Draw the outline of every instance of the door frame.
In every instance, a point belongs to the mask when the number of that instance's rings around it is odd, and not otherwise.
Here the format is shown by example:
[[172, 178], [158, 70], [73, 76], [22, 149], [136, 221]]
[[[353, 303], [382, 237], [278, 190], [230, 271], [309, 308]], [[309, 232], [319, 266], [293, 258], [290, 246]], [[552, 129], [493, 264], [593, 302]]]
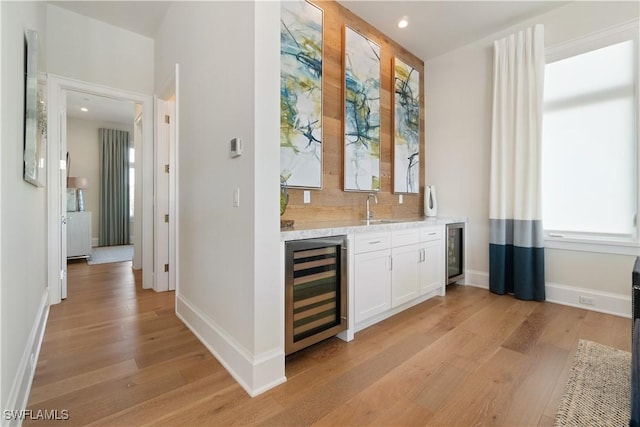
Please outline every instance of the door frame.
[[62, 222], [66, 217], [66, 206], [62, 206], [60, 172], [66, 169], [66, 145], [62, 140], [62, 129], [61, 120], [66, 118], [63, 102], [66, 90], [73, 90], [106, 97], [125, 100], [141, 104], [143, 108], [142, 135], [142, 153], [140, 165], [143, 173], [142, 188], [142, 268], [142, 288], [153, 288], [153, 182], [154, 109], [152, 96], [121, 90], [101, 85], [49, 74], [47, 78], [48, 104], [47, 197], [48, 212], [47, 216], [48, 252], [48, 281], [50, 304], [56, 304], [62, 301], [62, 281], [65, 280], [66, 266], [62, 264], [61, 244], [63, 227]]

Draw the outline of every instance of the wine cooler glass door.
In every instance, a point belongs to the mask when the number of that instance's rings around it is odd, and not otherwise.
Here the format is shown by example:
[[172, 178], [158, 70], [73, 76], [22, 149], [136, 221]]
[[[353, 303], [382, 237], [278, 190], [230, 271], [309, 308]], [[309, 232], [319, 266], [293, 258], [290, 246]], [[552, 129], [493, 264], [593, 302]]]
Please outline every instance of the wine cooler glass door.
[[464, 223], [448, 224], [447, 227], [447, 272], [448, 284], [464, 279]]

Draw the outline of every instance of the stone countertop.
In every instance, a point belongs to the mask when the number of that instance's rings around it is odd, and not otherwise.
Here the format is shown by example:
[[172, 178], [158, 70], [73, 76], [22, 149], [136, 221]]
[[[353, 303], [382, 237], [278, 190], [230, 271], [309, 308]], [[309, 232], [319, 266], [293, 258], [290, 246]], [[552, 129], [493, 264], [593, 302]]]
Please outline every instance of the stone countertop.
[[458, 217], [417, 217], [415, 218], [393, 219], [353, 220], [323, 221], [305, 222], [295, 222], [293, 228], [281, 229], [281, 241], [287, 241], [358, 233], [387, 231], [416, 228], [428, 226], [443, 225], [462, 222], [466, 222], [466, 218]]

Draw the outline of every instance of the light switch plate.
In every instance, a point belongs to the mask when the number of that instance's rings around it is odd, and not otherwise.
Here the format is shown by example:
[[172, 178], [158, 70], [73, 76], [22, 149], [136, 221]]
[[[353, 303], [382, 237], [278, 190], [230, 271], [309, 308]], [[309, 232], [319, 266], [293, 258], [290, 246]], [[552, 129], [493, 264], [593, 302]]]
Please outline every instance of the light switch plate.
[[233, 202], [233, 206], [235, 207], [239, 207], [240, 205], [240, 191], [239, 187], [234, 190]]
[[308, 190], [304, 190], [303, 195], [303, 200], [305, 204], [309, 204], [311, 201], [310, 191]]
[[403, 196], [401, 193], [399, 196], [399, 204], [403, 204]]

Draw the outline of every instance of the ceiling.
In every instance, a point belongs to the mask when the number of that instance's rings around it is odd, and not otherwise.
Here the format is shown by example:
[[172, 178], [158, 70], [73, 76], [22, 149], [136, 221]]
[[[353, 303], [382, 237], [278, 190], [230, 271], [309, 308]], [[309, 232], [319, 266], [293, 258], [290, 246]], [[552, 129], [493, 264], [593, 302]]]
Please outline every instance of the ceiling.
[[[480, 1], [386, 0], [339, 0], [337, 1], [424, 61], [488, 36], [503, 29], [568, 3], [567, 1]], [[172, 1], [49, 1], [54, 5], [148, 37], [153, 39]], [[133, 114], [133, 104], [101, 97], [71, 92], [68, 97], [68, 116], [82, 119], [103, 120], [121, 123], [131, 123]], [[404, 29], [397, 28], [398, 19], [407, 16], [410, 25]], [[85, 113], [78, 109], [85, 105], [90, 110]]]
[[172, 2], [170, 1], [79, 1], [48, 1], [52, 4], [63, 8], [110, 24], [151, 38], [155, 37], [158, 28]]
[[[134, 103], [127, 101], [118, 100], [106, 97], [94, 95], [73, 91], [67, 91], [67, 117], [84, 120], [104, 121], [130, 125], [134, 125], [135, 111]], [[84, 112], [79, 109], [85, 107], [88, 111]]]
[[[488, 36], [523, 21], [569, 3], [568, 1], [417, 1], [390, 0], [386, 1], [350, 0], [338, 0], [338, 2], [375, 27], [383, 33], [421, 59], [427, 60]], [[407, 17], [409, 24], [405, 29], [398, 28], [397, 23], [403, 17]]]
[[[380, 30], [389, 37], [423, 60], [429, 59], [490, 35], [500, 30], [569, 3], [566, 1], [547, 0], [531, 1], [491, 1], [473, 0], [469, 1], [391, 0], [338, 0], [338, 2]], [[50, 1], [50, 3], [86, 16], [153, 38], [172, 2], [168, 1]], [[404, 16], [408, 17], [409, 26], [402, 30], [397, 27], [398, 20]]]

